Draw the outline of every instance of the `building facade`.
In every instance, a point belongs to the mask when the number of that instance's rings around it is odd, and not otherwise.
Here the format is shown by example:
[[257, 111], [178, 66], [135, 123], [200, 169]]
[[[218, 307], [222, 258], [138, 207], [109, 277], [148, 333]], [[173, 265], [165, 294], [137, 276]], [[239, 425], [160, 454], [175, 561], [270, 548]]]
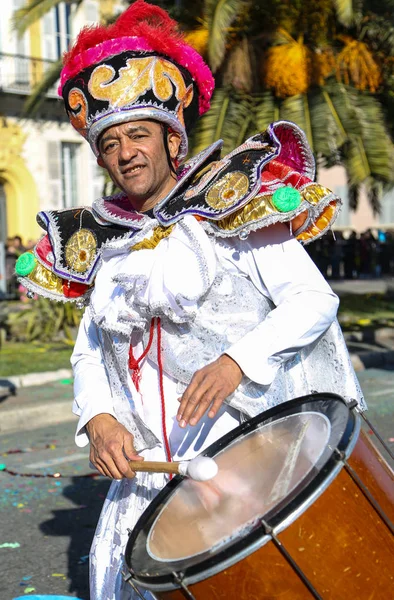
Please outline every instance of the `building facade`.
[[[95, 23], [104, 18], [119, 12], [125, 6], [121, 0], [84, 0], [78, 7], [71, 2], [61, 2], [31, 27], [22, 37], [18, 38], [12, 26], [14, 11], [25, 5], [25, 0], [2, 0], [0, 27], [0, 243], [10, 236], [20, 235], [24, 242], [38, 237], [41, 233], [34, 217], [38, 211], [44, 209], [57, 209], [78, 205], [88, 205], [103, 191], [104, 177], [89, 147], [68, 123], [61, 100], [57, 97], [56, 84], [46, 95], [45, 100], [33, 118], [21, 118], [23, 106], [34, 86], [62, 55], [83, 25]], [[344, 170], [339, 167], [318, 173], [320, 182], [338, 193], [344, 199], [344, 208], [336, 224], [341, 229], [351, 228], [360, 231], [370, 228], [394, 228], [394, 192], [384, 199], [382, 216], [374, 217], [365, 196], [361, 197], [360, 206], [356, 212], [349, 211], [347, 203], [347, 188]]]
[[96, 160], [88, 145], [70, 126], [61, 101], [57, 94], [57, 84], [49, 91], [34, 117], [22, 117], [24, 103], [34, 87], [59, 59], [83, 26], [95, 23], [122, 8], [122, 2], [113, 0], [84, 0], [79, 7], [71, 2], [61, 2], [30, 27], [22, 37], [18, 38], [13, 28], [14, 11], [24, 6], [26, 0], [2, 0], [0, 27], [0, 243], [16, 235], [21, 236], [24, 243], [37, 239], [41, 232], [36, 222], [36, 212], [45, 209], [58, 209], [78, 205], [90, 205], [95, 197], [101, 195], [104, 184], [104, 173], [97, 165]]

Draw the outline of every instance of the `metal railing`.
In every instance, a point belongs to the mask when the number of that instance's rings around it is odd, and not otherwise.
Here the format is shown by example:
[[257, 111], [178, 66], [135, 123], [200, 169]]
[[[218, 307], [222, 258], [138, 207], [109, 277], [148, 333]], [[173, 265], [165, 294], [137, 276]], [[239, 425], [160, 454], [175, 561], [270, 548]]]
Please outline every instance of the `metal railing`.
[[[29, 95], [37, 84], [42, 80], [46, 73], [53, 65], [55, 61], [14, 54], [0, 53], [0, 91], [25, 95]], [[57, 97], [56, 85], [50, 88], [46, 95], [50, 97]]]

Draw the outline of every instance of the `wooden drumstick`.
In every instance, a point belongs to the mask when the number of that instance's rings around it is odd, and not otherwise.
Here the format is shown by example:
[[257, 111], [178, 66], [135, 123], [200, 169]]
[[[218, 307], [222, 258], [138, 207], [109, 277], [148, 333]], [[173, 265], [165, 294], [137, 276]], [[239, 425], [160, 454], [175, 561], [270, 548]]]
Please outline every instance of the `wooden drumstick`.
[[204, 481], [212, 478], [217, 474], [218, 470], [216, 462], [211, 458], [202, 456], [199, 456], [189, 461], [173, 462], [145, 461], [129, 461], [129, 464], [132, 470], [136, 472], [149, 472], [173, 474], [180, 474], [191, 478], [197, 481]]

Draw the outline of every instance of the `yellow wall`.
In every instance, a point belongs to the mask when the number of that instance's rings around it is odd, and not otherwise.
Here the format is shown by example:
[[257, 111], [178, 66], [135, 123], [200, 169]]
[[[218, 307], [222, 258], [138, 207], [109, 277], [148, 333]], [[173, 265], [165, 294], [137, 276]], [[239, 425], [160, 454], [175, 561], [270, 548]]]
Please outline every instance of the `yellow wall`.
[[114, 8], [115, 0], [100, 0], [99, 4], [100, 16], [100, 20], [105, 20], [114, 15]]
[[7, 220], [7, 236], [20, 235], [25, 242], [29, 239], [36, 239], [40, 234], [40, 229], [36, 222], [36, 215], [39, 210], [39, 198], [36, 184], [21, 155], [25, 136], [20, 128], [15, 124], [10, 124], [0, 121], [0, 180], [4, 185], [6, 198]]
[[[30, 39], [30, 55], [33, 59], [42, 57], [41, 42], [41, 21], [37, 21], [29, 27]], [[37, 84], [42, 79], [43, 75], [43, 63], [39, 60], [35, 61], [30, 61], [31, 75], [31, 82], [33, 86]]]

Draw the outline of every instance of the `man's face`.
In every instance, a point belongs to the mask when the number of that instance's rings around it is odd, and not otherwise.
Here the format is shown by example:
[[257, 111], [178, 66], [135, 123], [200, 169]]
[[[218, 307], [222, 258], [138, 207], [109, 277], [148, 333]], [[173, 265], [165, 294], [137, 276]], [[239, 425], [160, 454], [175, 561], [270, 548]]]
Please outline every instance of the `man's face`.
[[[141, 120], [112, 126], [105, 130], [99, 141], [99, 151], [98, 164], [107, 169], [111, 178], [116, 185], [125, 192], [134, 208], [146, 210], [154, 207], [157, 202], [166, 196], [175, 184], [175, 176], [171, 171], [164, 145], [162, 126], [157, 122], [146, 120]], [[168, 146], [171, 158], [176, 158], [178, 151], [181, 137], [175, 133], [168, 133]]]

